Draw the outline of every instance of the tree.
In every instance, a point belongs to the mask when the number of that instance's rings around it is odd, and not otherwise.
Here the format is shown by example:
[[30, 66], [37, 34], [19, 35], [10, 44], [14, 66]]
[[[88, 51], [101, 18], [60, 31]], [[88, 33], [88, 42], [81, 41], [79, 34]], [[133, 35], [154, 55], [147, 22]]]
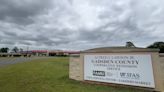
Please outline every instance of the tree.
[[16, 53], [20, 50], [16, 47], [15, 47], [11, 50]]
[[23, 52], [23, 49], [21, 48], [18, 50], [21, 52]]
[[126, 42], [126, 47], [135, 47], [135, 45], [131, 42]]
[[0, 51], [2, 53], [8, 53], [9, 49], [8, 47], [4, 47], [6, 48], [1, 48]]
[[148, 46], [147, 48], [156, 48], [160, 49], [160, 53], [164, 53], [164, 42], [154, 42], [153, 44]]

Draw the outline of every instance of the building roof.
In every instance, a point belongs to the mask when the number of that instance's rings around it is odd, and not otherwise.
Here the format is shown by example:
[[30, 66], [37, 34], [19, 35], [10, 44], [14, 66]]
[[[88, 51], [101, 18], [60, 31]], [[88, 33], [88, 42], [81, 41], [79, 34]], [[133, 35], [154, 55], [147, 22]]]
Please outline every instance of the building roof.
[[159, 52], [159, 49], [153, 49], [147, 48], [133, 47], [129, 47], [120, 46], [116, 47], [103, 47], [90, 49], [82, 51], [80, 52], [83, 53], [109, 53], [122, 52]]

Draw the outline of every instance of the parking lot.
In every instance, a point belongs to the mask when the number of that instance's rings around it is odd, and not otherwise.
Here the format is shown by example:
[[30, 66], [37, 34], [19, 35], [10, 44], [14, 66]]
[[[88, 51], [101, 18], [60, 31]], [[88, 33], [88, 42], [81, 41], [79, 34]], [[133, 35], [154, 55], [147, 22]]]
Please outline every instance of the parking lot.
[[6, 57], [8, 58], [4, 57], [1, 57], [0, 60], [0, 67], [3, 66], [4, 66], [12, 64], [24, 62], [28, 62], [34, 60], [35, 59], [46, 58], [44, 57]]

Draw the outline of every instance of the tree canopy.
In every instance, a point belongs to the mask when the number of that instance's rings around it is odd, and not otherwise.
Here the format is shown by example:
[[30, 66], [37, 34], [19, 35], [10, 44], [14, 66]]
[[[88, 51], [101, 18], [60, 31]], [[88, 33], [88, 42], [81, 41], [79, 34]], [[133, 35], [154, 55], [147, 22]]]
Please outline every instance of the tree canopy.
[[15, 47], [11, 50], [16, 53], [20, 51], [19, 50], [18, 47]]
[[148, 46], [147, 48], [156, 48], [160, 49], [160, 53], [164, 53], [164, 42], [154, 42], [153, 44]]
[[127, 42], [126, 43], [126, 47], [134, 47], [136, 46], [132, 43], [134, 42], [129, 42], [131, 41]]
[[3, 47], [5, 48], [0, 48], [0, 52], [3, 53], [8, 53], [9, 49], [8, 47]]

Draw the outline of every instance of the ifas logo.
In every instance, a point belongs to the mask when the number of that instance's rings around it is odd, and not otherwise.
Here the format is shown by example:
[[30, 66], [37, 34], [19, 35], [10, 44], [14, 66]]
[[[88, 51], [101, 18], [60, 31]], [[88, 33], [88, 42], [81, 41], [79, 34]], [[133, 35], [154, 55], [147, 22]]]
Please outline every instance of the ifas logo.
[[101, 71], [95, 70], [93, 72], [93, 76], [105, 76], [105, 71]]
[[135, 79], [139, 79], [140, 77], [141, 76], [137, 73], [127, 73], [121, 72], [120, 74], [121, 78], [126, 78]]

